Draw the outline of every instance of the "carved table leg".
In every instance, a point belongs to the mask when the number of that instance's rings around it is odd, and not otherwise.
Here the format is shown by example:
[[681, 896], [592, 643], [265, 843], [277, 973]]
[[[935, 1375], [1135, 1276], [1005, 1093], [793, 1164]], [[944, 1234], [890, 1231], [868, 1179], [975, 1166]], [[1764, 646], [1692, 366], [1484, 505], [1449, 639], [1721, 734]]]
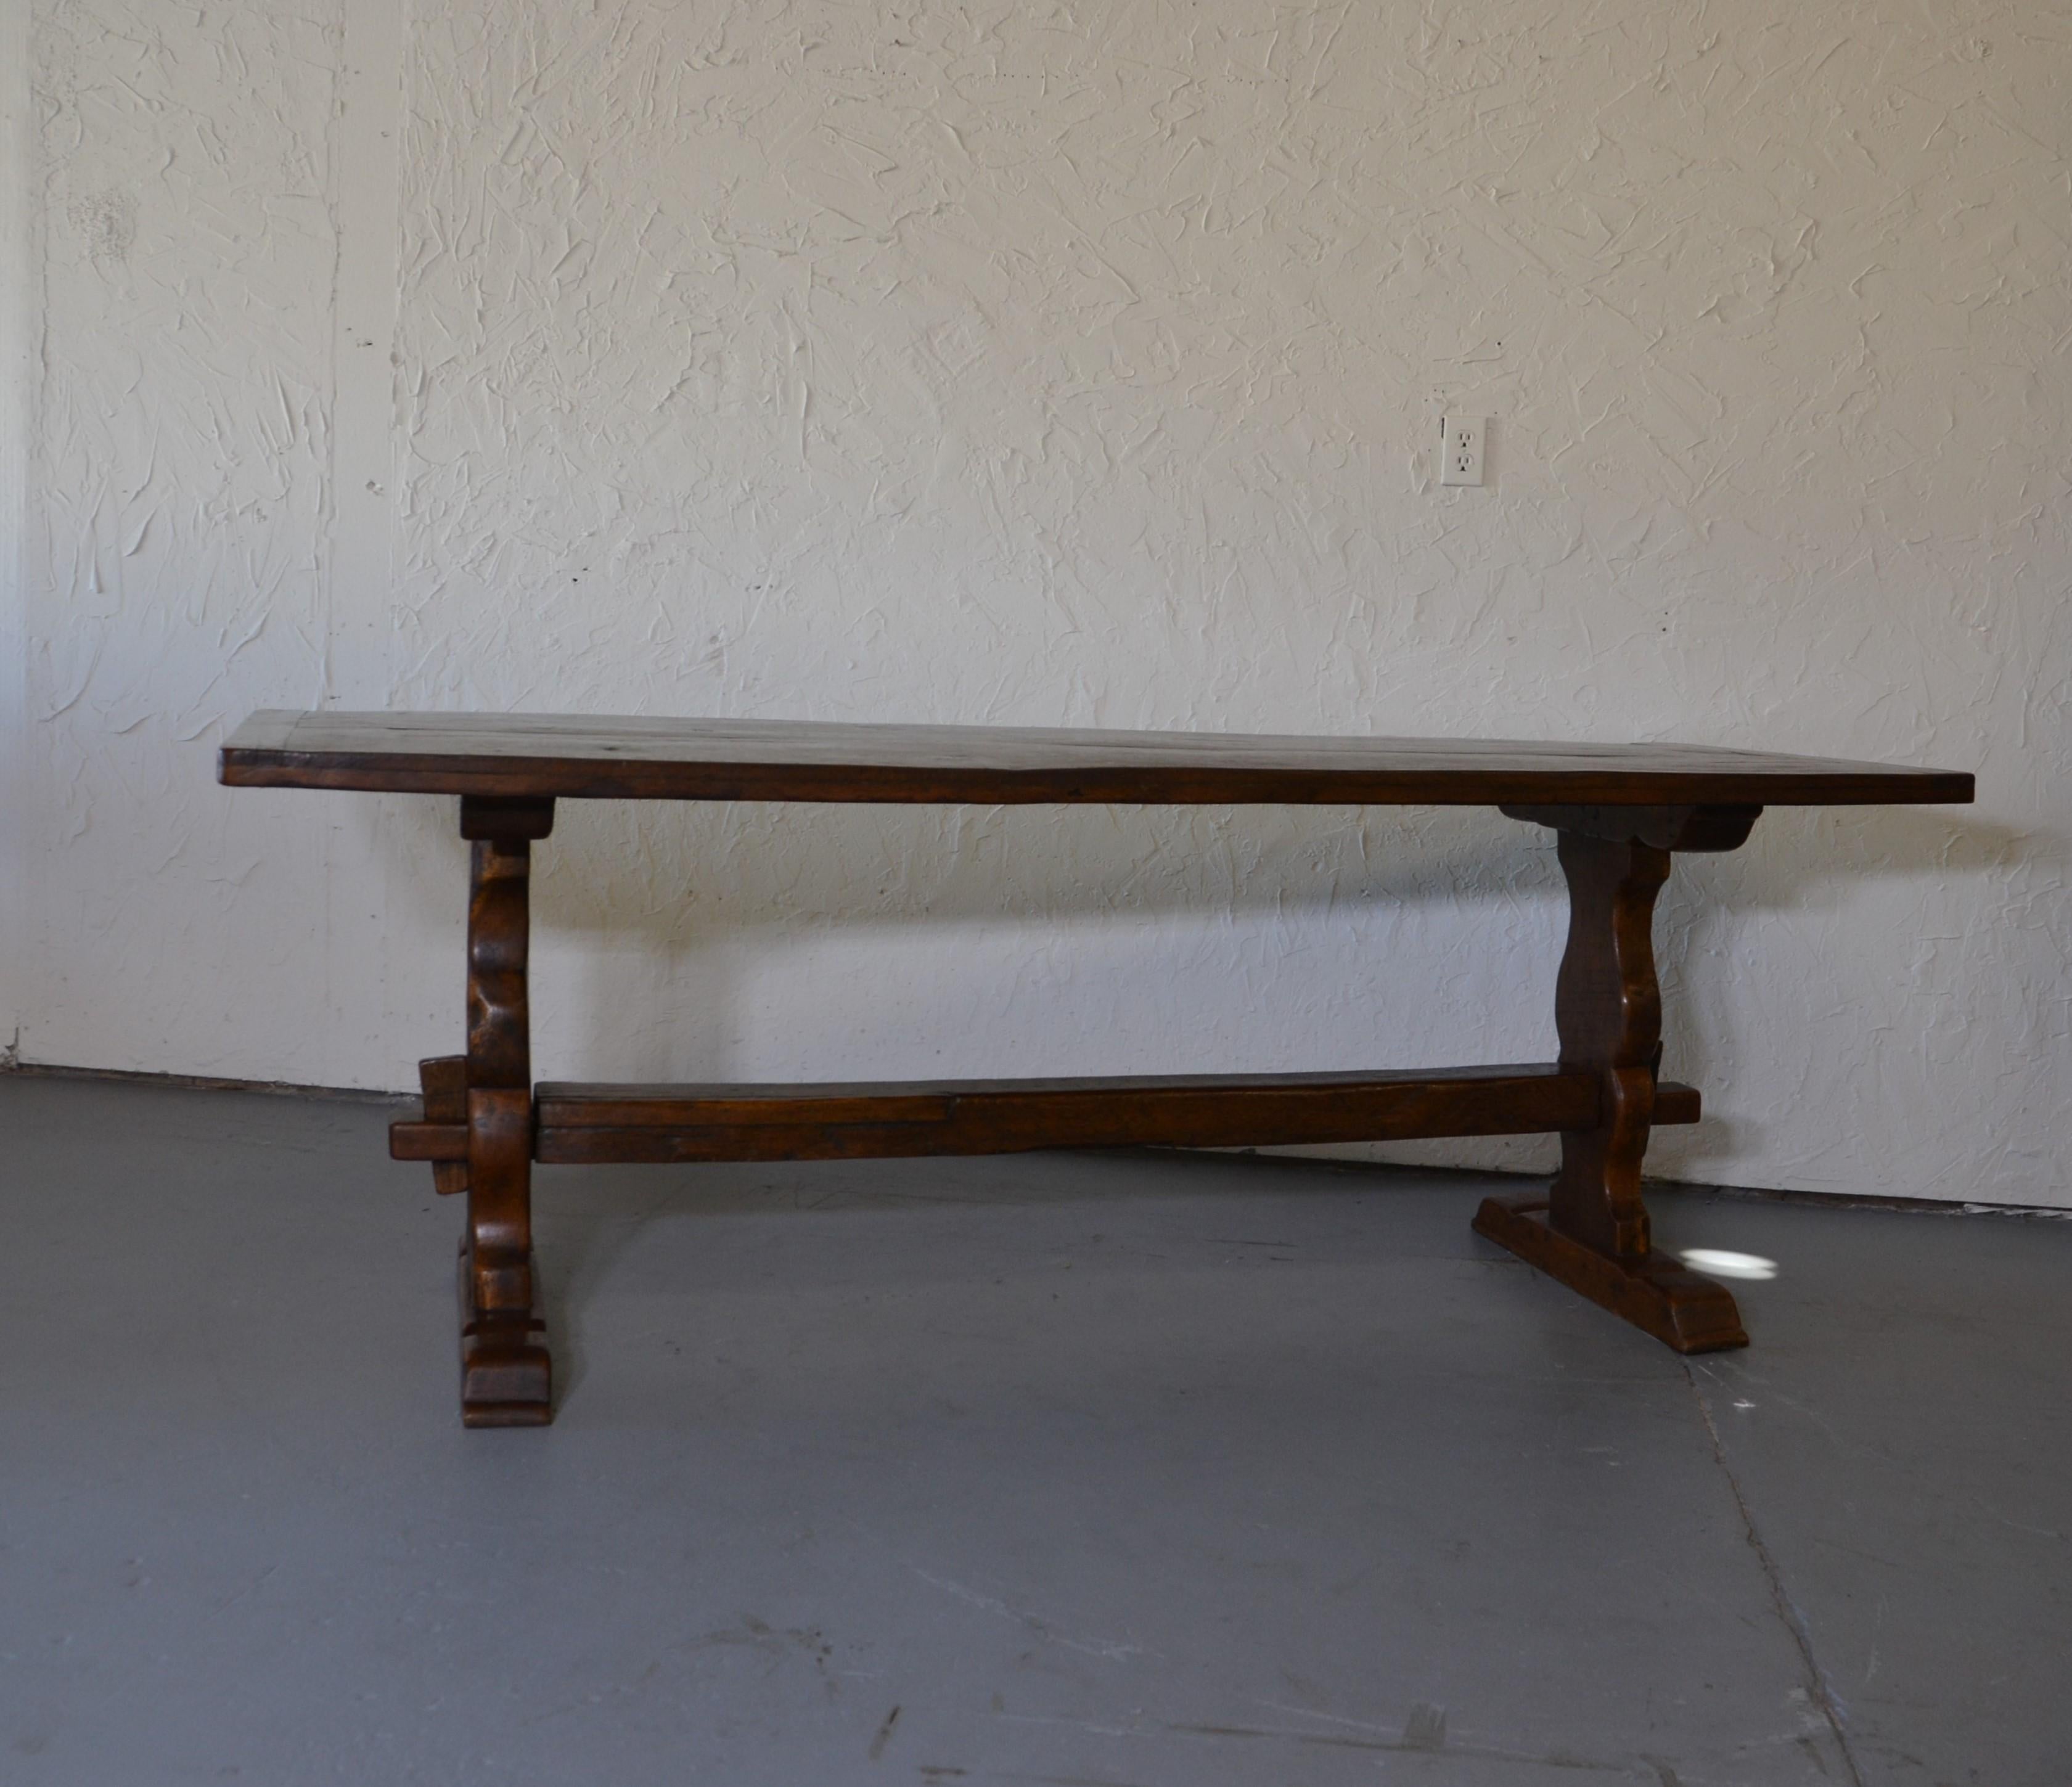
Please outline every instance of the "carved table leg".
[[1560, 827], [1559, 853], [1570, 894], [1570, 927], [1556, 992], [1560, 1065], [1594, 1071], [1601, 1085], [1598, 1122], [1590, 1129], [1563, 1132], [1561, 1169], [1544, 1198], [1486, 1199], [1474, 1222], [1476, 1230], [1684, 1354], [1720, 1349], [1748, 1344], [1733, 1299], [1726, 1288], [1652, 1248], [1639, 1177], [1652, 1116], [1660, 1052], [1660, 1000], [1651, 939], [1654, 902], [1670, 871], [1672, 848], [1731, 848], [1745, 839], [1758, 808], [1509, 809], [1513, 815]]
[[468, 934], [467, 1041], [465, 1078], [467, 1228], [461, 1255], [462, 1419], [468, 1427], [544, 1425], [552, 1419], [551, 1363], [539, 1308], [532, 1244], [529, 1176], [533, 1137], [527, 980], [530, 844], [552, 828], [553, 801], [467, 797], [462, 801], [461, 834], [473, 842]]

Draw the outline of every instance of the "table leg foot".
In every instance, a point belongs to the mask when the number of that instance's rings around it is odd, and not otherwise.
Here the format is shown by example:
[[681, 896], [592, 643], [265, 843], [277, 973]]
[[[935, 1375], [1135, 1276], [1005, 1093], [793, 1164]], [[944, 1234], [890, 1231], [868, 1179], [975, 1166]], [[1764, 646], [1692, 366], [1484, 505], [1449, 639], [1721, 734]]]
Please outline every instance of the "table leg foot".
[[1606, 1255], [1549, 1226], [1546, 1197], [1486, 1198], [1474, 1222], [1474, 1230], [1676, 1350], [1687, 1354], [1743, 1347], [1749, 1344], [1734, 1300], [1725, 1287], [1687, 1268], [1673, 1256], [1651, 1250], [1629, 1262]]
[[545, 1341], [545, 1325], [536, 1307], [525, 1312], [482, 1311], [475, 1307], [471, 1288], [475, 1277], [467, 1247], [463, 1244], [460, 1261], [462, 1415], [463, 1425], [470, 1428], [548, 1425], [553, 1419], [551, 1358]]

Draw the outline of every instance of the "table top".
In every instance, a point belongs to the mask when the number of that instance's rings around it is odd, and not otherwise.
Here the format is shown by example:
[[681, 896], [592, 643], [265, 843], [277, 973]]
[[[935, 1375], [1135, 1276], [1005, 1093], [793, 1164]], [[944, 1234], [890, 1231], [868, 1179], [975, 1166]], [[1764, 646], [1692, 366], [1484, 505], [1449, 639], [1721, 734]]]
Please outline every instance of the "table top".
[[224, 784], [484, 795], [871, 803], [1110, 803], [1129, 804], [1881, 804], [1971, 801], [1975, 783], [1967, 773], [1665, 743], [1589, 744], [568, 715], [267, 711], [253, 714], [222, 746], [218, 774]]

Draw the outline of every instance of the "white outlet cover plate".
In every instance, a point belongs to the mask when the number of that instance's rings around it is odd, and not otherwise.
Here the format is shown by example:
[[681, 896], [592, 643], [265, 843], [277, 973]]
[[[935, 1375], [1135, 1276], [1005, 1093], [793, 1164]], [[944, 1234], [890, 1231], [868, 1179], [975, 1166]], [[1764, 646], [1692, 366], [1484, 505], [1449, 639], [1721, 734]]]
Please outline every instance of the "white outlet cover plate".
[[1440, 483], [1443, 486], [1481, 487], [1484, 482], [1484, 453], [1489, 418], [1479, 417], [1449, 417], [1441, 421], [1442, 448]]

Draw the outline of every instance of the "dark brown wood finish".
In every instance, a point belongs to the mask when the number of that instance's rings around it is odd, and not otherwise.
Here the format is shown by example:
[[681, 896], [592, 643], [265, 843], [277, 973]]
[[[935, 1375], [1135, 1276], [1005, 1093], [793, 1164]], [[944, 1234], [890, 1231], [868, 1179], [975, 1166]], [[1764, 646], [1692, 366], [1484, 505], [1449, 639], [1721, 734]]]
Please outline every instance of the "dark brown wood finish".
[[1593, 1073], [1602, 1087], [1597, 1122], [1588, 1128], [1562, 1130], [1563, 1158], [1550, 1202], [1550, 1218], [1556, 1229], [1618, 1259], [1642, 1257], [1650, 1247], [1647, 1220], [1639, 1190], [1639, 1168], [1652, 1118], [1655, 1078], [1660, 1059], [1661, 1007], [1651, 935], [1655, 899], [1670, 871], [1671, 852], [1642, 842], [1614, 843], [1572, 831], [1560, 833], [1559, 854], [1568, 885], [1571, 910], [1568, 939], [1556, 983], [1556, 1014], [1562, 1067]]
[[[1596, 1123], [1601, 1094], [1597, 1076], [1544, 1064], [1420, 1072], [1157, 1077], [893, 1084], [645, 1087], [544, 1084], [538, 1088], [536, 1157], [542, 1163], [853, 1158], [1007, 1152], [1061, 1147], [1162, 1144], [1223, 1147], [1456, 1136], [1540, 1133]], [[1664, 1087], [1660, 1121], [1697, 1121], [1700, 1101], [1694, 1088]]]
[[[916, 1082], [653, 1086], [543, 1083], [536, 1089], [534, 1158], [541, 1163], [885, 1157], [1013, 1152], [1065, 1146], [1174, 1145], [1240, 1146], [1548, 1132], [1593, 1122], [1601, 1093], [1595, 1077], [1548, 1064], [1410, 1073], [1338, 1073]], [[465, 1191], [469, 1128], [428, 1103], [426, 1117], [391, 1124], [392, 1158], [433, 1163], [457, 1175], [437, 1181], [439, 1190]], [[1665, 1080], [1655, 1087], [1654, 1125], [1695, 1124], [1702, 1109], [1697, 1089]]]
[[1680, 745], [1556, 744], [612, 717], [324, 713], [255, 714], [221, 747], [220, 776], [228, 784], [505, 795], [892, 803], [1015, 803], [1627, 805], [1961, 802], [1971, 799], [1972, 778], [1948, 772]]
[[552, 829], [551, 800], [467, 798], [462, 800], [459, 828], [472, 849], [469, 916], [466, 1091], [467, 1221], [461, 1259], [462, 1419], [471, 1427], [541, 1425], [552, 1419], [551, 1366], [539, 1308], [531, 1228], [530, 1179], [533, 1132], [528, 989], [530, 848]]
[[[393, 1155], [432, 1164], [437, 1189], [468, 1196], [462, 1263], [463, 1419], [471, 1426], [537, 1424], [552, 1419], [551, 1368], [539, 1310], [530, 1218], [531, 1163], [845, 1158], [1132, 1144], [1224, 1145], [1559, 1132], [1562, 1166], [1546, 1197], [1485, 1201], [1478, 1231], [1682, 1352], [1746, 1344], [1732, 1296], [1652, 1248], [1639, 1172], [1651, 1128], [1698, 1120], [1698, 1093], [1660, 1079], [1660, 999], [1651, 940], [1653, 908], [1676, 852], [1737, 848], [1766, 805], [1968, 801], [1972, 778], [1957, 773], [1673, 745], [1580, 746], [568, 717], [267, 713], [249, 720], [222, 748], [220, 775], [228, 784], [458, 794], [462, 835], [472, 841], [467, 1054], [422, 1062], [423, 1116], [392, 1127]], [[556, 797], [979, 803], [1496, 804], [1513, 818], [1555, 828], [1572, 910], [1556, 996], [1558, 1062], [1429, 1071], [828, 1085], [531, 1086], [527, 983], [530, 844], [549, 834]]]
[[[397, 1124], [391, 1126], [391, 1156], [397, 1160], [430, 1161], [434, 1165], [434, 1192], [442, 1196], [467, 1193], [468, 1147], [467, 1057], [457, 1056], [422, 1059], [419, 1065], [424, 1121], [413, 1124]], [[398, 1140], [399, 1132], [408, 1129], [440, 1139], [413, 1143]]]
[[1635, 1259], [1616, 1259], [1550, 1226], [1544, 1197], [1486, 1198], [1474, 1222], [1476, 1231], [1684, 1354], [1727, 1349], [1749, 1344], [1733, 1297], [1720, 1284], [1688, 1269], [1673, 1256], [1652, 1250]]
[[1659, 1120], [1661, 1006], [1651, 934], [1655, 900], [1671, 869], [1671, 847], [1713, 850], [1736, 848], [1749, 836], [1757, 810], [1741, 807], [1666, 812], [1540, 810], [1513, 814], [1555, 826], [1571, 904], [1568, 937], [1556, 988], [1560, 1068], [1595, 1076], [1601, 1089], [1595, 1123], [1561, 1128], [1562, 1165], [1543, 1206], [1534, 1201], [1486, 1200], [1474, 1223], [1479, 1231], [1685, 1352], [1747, 1343], [1729, 1292], [1653, 1251], [1640, 1171], [1651, 1126]]

